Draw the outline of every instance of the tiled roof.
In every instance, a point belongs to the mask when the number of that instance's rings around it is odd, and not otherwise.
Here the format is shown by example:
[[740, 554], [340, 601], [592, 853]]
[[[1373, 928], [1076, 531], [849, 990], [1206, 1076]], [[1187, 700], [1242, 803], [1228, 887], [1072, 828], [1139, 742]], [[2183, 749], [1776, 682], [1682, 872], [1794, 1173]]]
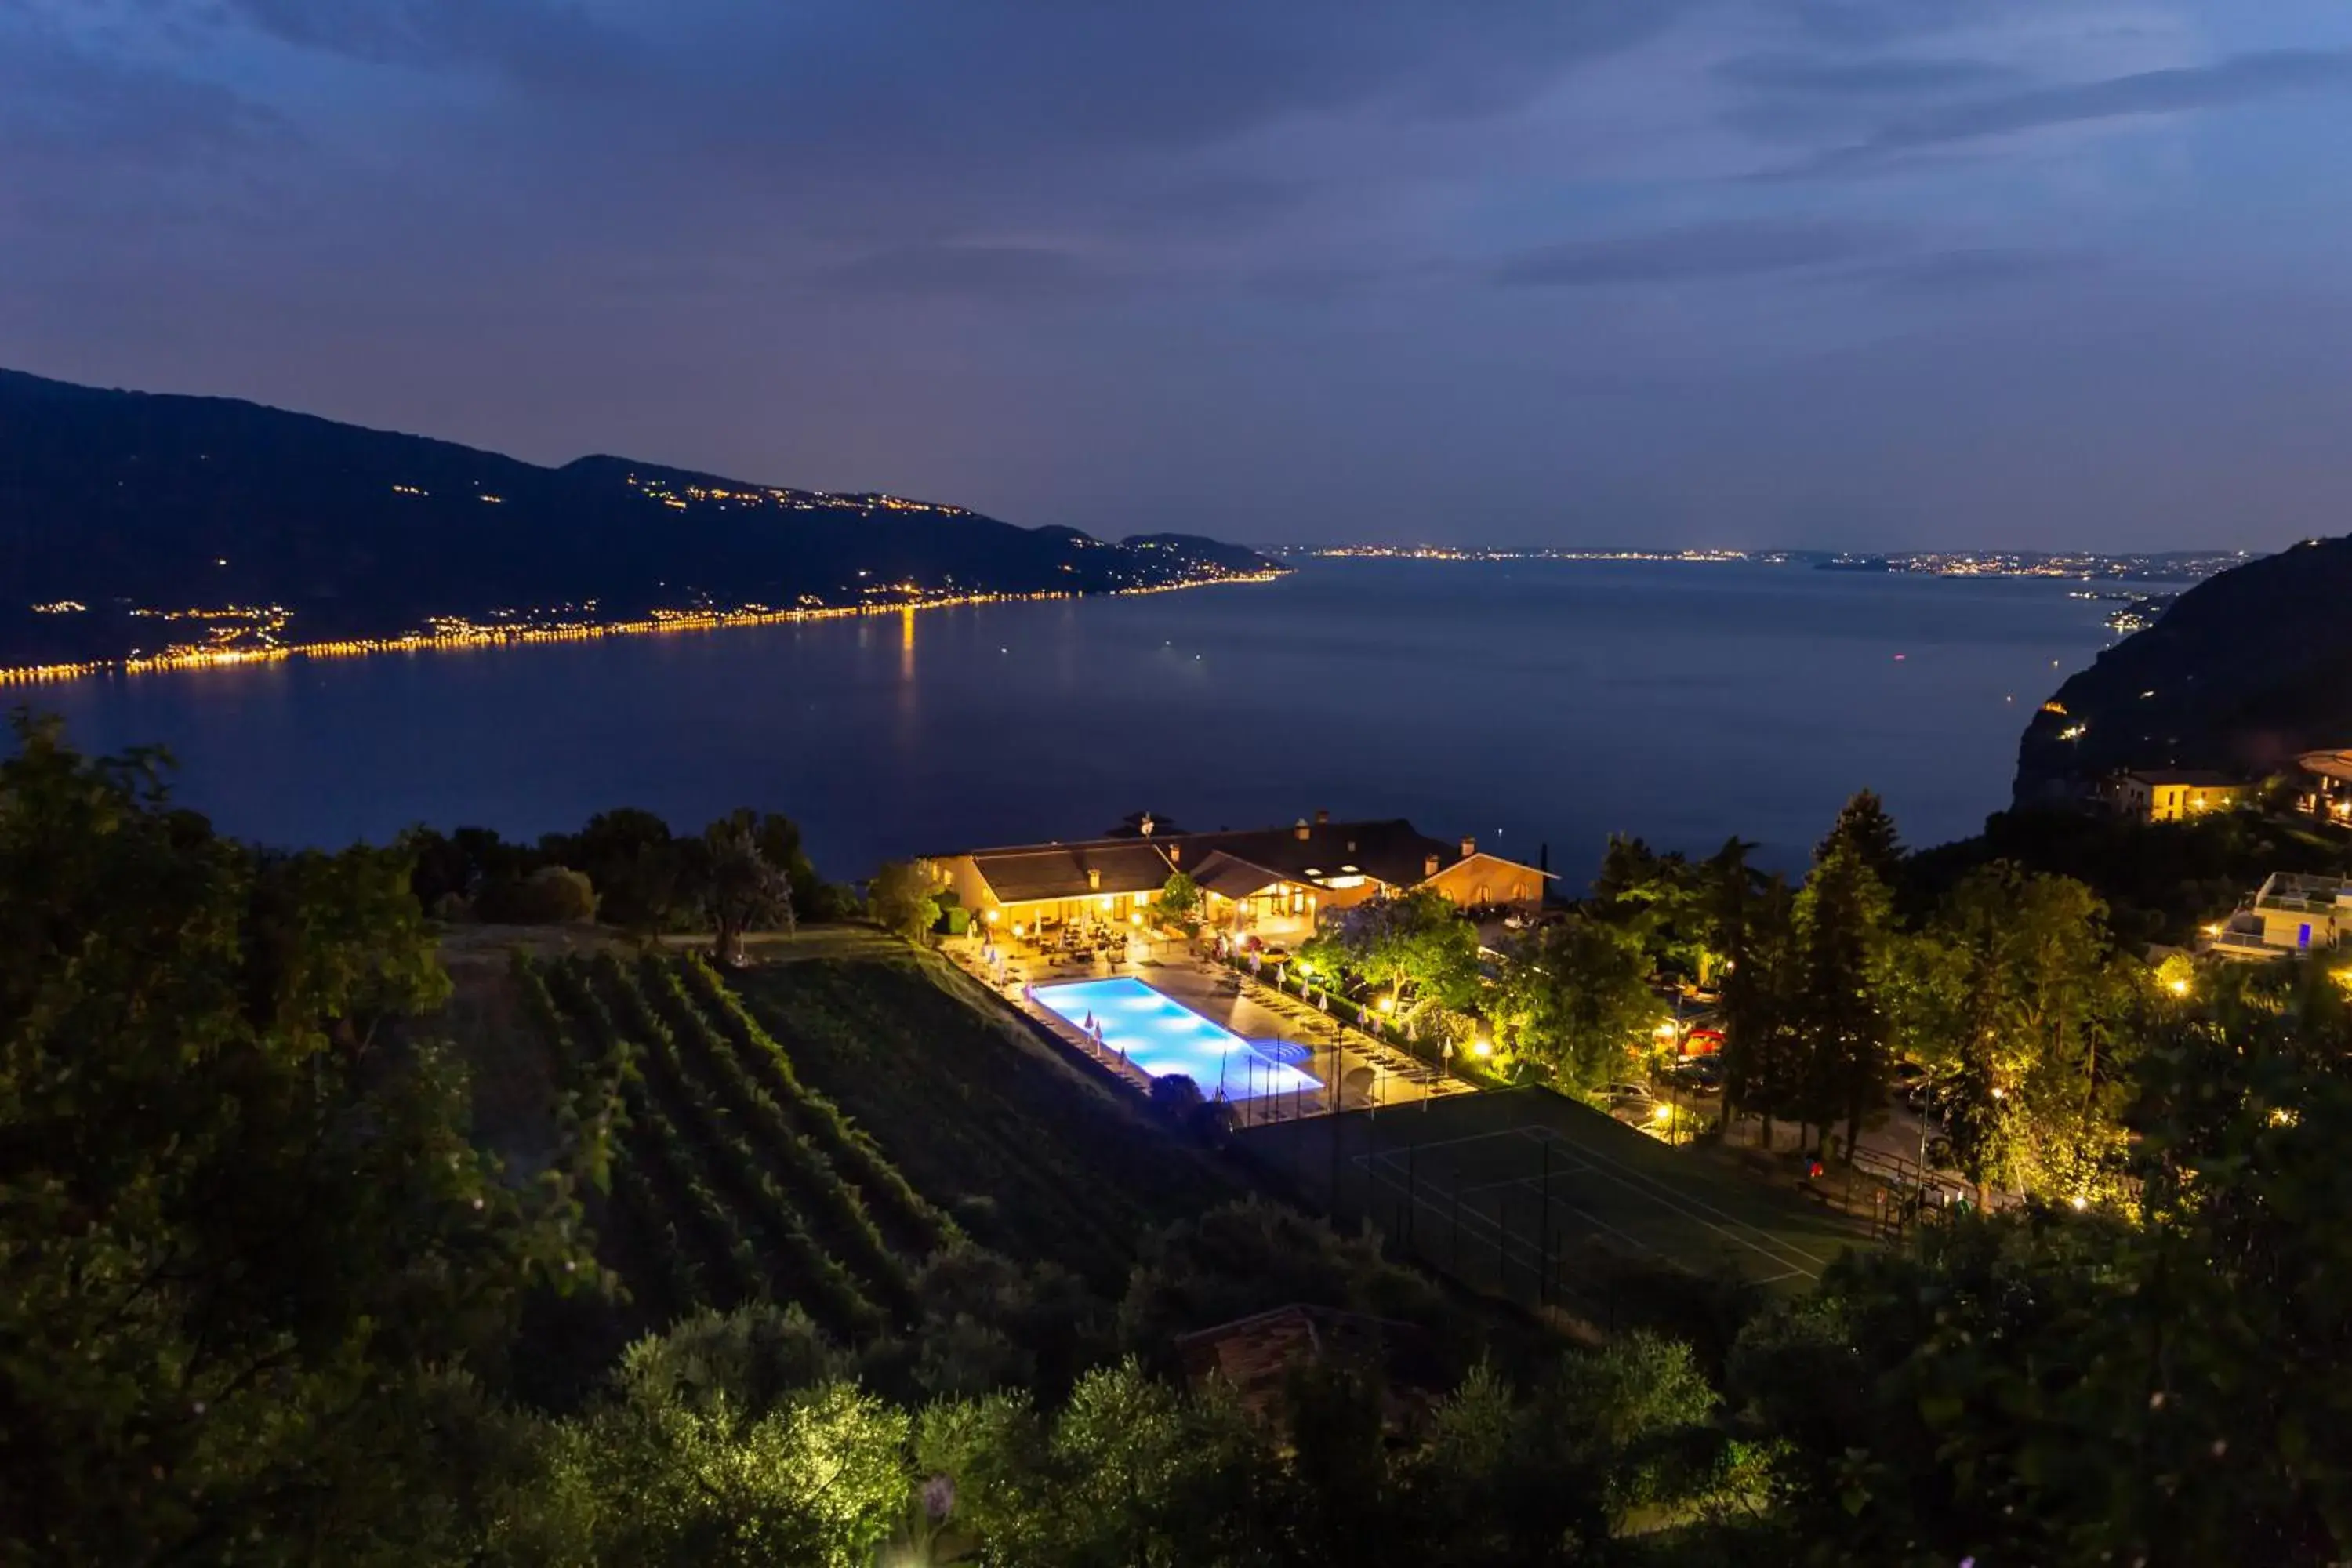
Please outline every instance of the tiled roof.
[[1279, 874], [1255, 863], [1236, 858], [1220, 849], [1212, 851], [1195, 866], [1183, 868], [1202, 889], [1235, 900], [1254, 896], [1284, 879]]
[[2299, 764], [2307, 772], [2340, 782], [2352, 782], [2352, 750], [2306, 752], [2298, 758]]
[[1101, 894], [1155, 893], [1164, 886], [1171, 871], [1165, 855], [1149, 840], [1130, 839], [974, 851], [971, 858], [1000, 900], [1013, 902]]
[[[1398, 889], [1412, 887], [1467, 858], [1463, 841], [1428, 837], [1403, 819], [1348, 823], [1300, 823], [1289, 827], [1176, 834], [1156, 831], [1150, 838], [1120, 836], [1078, 842], [973, 850], [968, 852], [999, 899], [1008, 902], [1109, 893], [1157, 891], [1173, 868], [1183, 870], [1211, 890], [1233, 897], [1255, 893], [1274, 881], [1328, 886], [1334, 879], [1360, 876]], [[1100, 871], [1100, 886], [1089, 886], [1087, 870]]]
[[1241, 832], [1191, 835], [1184, 841], [1188, 857], [1197, 844], [1202, 853], [1212, 849], [1275, 873], [1279, 879], [1309, 883], [1327, 882], [1334, 877], [1362, 875], [1394, 888], [1410, 888], [1427, 879], [1433, 857], [1440, 871], [1462, 858], [1460, 842], [1436, 839], [1419, 833], [1404, 819], [1384, 821], [1314, 824]]

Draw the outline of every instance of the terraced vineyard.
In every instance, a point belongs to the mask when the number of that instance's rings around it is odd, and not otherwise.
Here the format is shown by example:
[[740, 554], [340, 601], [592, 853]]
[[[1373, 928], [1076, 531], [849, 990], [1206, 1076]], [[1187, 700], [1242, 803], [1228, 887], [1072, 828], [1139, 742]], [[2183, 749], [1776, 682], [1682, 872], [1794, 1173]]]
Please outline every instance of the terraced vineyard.
[[1146, 1230], [1234, 1196], [1235, 1185], [1201, 1152], [1181, 1142], [977, 995], [958, 994], [953, 972], [906, 949], [878, 944], [852, 955], [789, 961], [729, 982], [698, 958], [572, 958], [518, 966], [526, 1005], [556, 1060], [558, 1084], [573, 1104], [611, 1123], [587, 1129], [607, 1177], [591, 1209], [604, 1261], [626, 1282], [634, 1317], [655, 1325], [703, 1304], [730, 1306], [758, 1299], [798, 1304], [833, 1333], [854, 1342], [905, 1322], [914, 1306], [912, 1278], [930, 1255], [967, 1238], [1020, 1259], [1052, 1259], [1116, 1294]]
[[1202, 1151], [1172, 1136], [1125, 1093], [1057, 1052], [941, 960], [893, 944], [851, 957], [786, 963], [748, 971], [736, 981], [749, 1014], [782, 1048], [804, 1080], [856, 1118], [917, 1187], [962, 1214], [975, 1238], [1016, 1256], [1054, 1259], [1115, 1295], [1146, 1231], [1240, 1196], [1239, 1184]]

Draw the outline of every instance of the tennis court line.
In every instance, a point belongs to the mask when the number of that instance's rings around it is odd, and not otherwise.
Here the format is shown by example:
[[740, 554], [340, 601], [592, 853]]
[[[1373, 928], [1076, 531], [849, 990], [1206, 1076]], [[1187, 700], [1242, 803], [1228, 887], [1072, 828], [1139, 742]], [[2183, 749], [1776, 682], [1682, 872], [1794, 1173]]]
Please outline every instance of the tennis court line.
[[[1453, 1147], [1467, 1143], [1486, 1142], [1516, 1137], [1528, 1130], [1516, 1128], [1484, 1131], [1448, 1139], [1423, 1141], [1402, 1140], [1380, 1149], [1377, 1155], [1384, 1163], [1400, 1155], [1401, 1152], [1410, 1150], [1417, 1158], [1420, 1152]], [[1369, 1151], [1366, 1154], [1349, 1156], [1360, 1163], [1372, 1157]]]
[[[1459, 1217], [1450, 1203], [1458, 1189], [1448, 1188], [1440, 1197], [1428, 1195], [1430, 1190], [1416, 1184], [1410, 1189], [1389, 1173], [1374, 1168], [1364, 1156], [1356, 1156], [1353, 1161], [1372, 1184], [1406, 1194], [1415, 1212], [1425, 1208], [1456, 1225], [1462, 1217], [1472, 1222], [1474, 1238], [1481, 1226], [1491, 1235], [1479, 1242], [1483, 1246], [1499, 1245], [1511, 1257], [1530, 1258], [1538, 1266], [1549, 1257], [1541, 1236], [1531, 1244], [1518, 1227], [1503, 1230], [1500, 1215], [1489, 1215], [1474, 1207]], [[1606, 1233], [1616, 1237], [1636, 1252], [1651, 1256], [1677, 1271], [1701, 1278], [1700, 1272], [1672, 1255], [1584, 1209], [1555, 1195], [1548, 1201], [1555, 1210], [1583, 1219], [1593, 1233]], [[1524, 1177], [1458, 1190], [1462, 1194], [1507, 1186], [1538, 1186], [1538, 1178]], [[1410, 1243], [1411, 1250], [1418, 1256], [1420, 1247], [1417, 1238]], [[1485, 1137], [1512, 1136], [1506, 1132], [1479, 1135]]]
[[[1585, 1218], [1593, 1226], [1617, 1236], [1640, 1251], [1650, 1254], [1678, 1271], [1697, 1278], [1707, 1278], [1704, 1271], [1680, 1257], [1645, 1242], [1554, 1194], [1549, 1200], [1550, 1207]], [[1787, 1259], [1774, 1258], [1738, 1237], [1730, 1239], [1770, 1263], [1784, 1265], [1776, 1272], [1755, 1277], [1742, 1276], [1744, 1285], [1760, 1288], [1793, 1279], [1815, 1279], [1819, 1276], [1801, 1267], [1787, 1266]], [[1542, 1195], [1542, 1184], [1539, 1176], [1528, 1176], [1461, 1188], [1465, 1196], [1511, 1187], [1524, 1188], [1533, 1204]], [[1473, 1215], [1492, 1226], [1500, 1222], [1473, 1211]], [[1586, 1166], [1588, 1172], [1598, 1168]]]
[[[1412, 1153], [1395, 1150], [1382, 1150], [1378, 1157], [1379, 1164], [1389, 1172], [1414, 1173], [1425, 1168], [1458, 1174], [1462, 1167], [1458, 1162], [1443, 1162], [1426, 1168], [1421, 1156], [1423, 1151], [1473, 1142], [1517, 1138], [1516, 1131], [1482, 1134], [1475, 1138], [1445, 1141], [1445, 1144], [1431, 1143], [1412, 1146]], [[1583, 1156], [1555, 1150], [1550, 1156], [1549, 1171], [1552, 1175], [1571, 1175], [1591, 1172], [1595, 1167]], [[1538, 1183], [1541, 1173], [1515, 1175], [1466, 1184], [1464, 1191], [1477, 1190], [1521, 1182]], [[1350, 1156], [1355, 1164], [1368, 1168], [1370, 1155]]]
[[[1424, 1152], [1467, 1144], [1521, 1138], [1549, 1142], [1554, 1149], [1553, 1176], [1597, 1175], [1656, 1205], [1704, 1227], [1730, 1247], [1748, 1251], [1779, 1271], [1749, 1281], [1759, 1286], [1795, 1278], [1815, 1280], [1833, 1257], [1822, 1257], [1704, 1200], [1695, 1198], [1558, 1129], [1541, 1124], [1503, 1129], [1384, 1149], [1349, 1157], [1350, 1163], [1382, 1187], [1407, 1192], [1413, 1209], [1449, 1213], [1449, 1196], [1431, 1197], [1416, 1180], [1410, 1190], [1394, 1173], [1415, 1171]], [[1703, 1278], [1703, 1270], [1554, 1194], [1549, 1201], [1562, 1211], [1682, 1272]], [[1515, 1178], [1463, 1187], [1465, 1194], [1519, 1184], [1540, 1194], [1541, 1175], [1533, 1172]], [[1501, 1221], [1472, 1210], [1473, 1226], [1492, 1233]], [[1516, 1253], [1526, 1246], [1516, 1227], [1505, 1247]], [[1540, 1237], [1534, 1255], [1542, 1256]]]
[[[1663, 1182], [1588, 1145], [1578, 1144], [1593, 1173], [1719, 1234], [1726, 1239], [1814, 1280], [1834, 1258], [1822, 1258], [1713, 1205], [1680, 1193]], [[1576, 1142], [1549, 1127], [1525, 1130], [1535, 1134], [1559, 1137], [1564, 1142]], [[1743, 1230], [1763, 1238], [1761, 1243], [1739, 1233]], [[1708, 1214], [1725, 1222], [1707, 1218]]]
[[[1815, 1255], [1705, 1201], [1686, 1197], [1658, 1180], [1588, 1145], [1578, 1144], [1580, 1153], [1591, 1163], [1591, 1173], [1618, 1183], [1633, 1192], [1698, 1223], [1777, 1263], [1815, 1280], [1834, 1258]], [[1568, 1143], [1577, 1142], [1548, 1126], [1520, 1129], [1529, 1136], [1557, 1138]], [[1763, 1244], [1738, 1233], [1744, 1230], [1766, 1238]], [[1717, 1216], [1724, 1224], [1706, 1218], [1706, 1214]]]
[[[1425, 1205], [1448, 1213], [1441, 1200], [1423, 1197], [1417, 1180], [1410, 1190], [1394, 1177], [1392, 1161], [1414, 1171], [1424, 1151], [1497, 1140], [1525, 1139], [1553, 1143], [1578, 1163], [1573, 1170], [1564, 1163], [1552, 1169], [1552, 1175], [1592, 1175], [1612, 1181], [1640, 1197], [1696, 1223], [1734, 1247], [1744, 1248], [1781, 1271], [1769, 1277], [1775, 1280], [1798, 1276], [1815, 1280], [1827, 1260], [1780, 1242], [1773, 1235], [1709, 1205], [1698, 1204], [1738, 1229], [1729, 1228], [1696, 1212], [1672, 1189], [1547, 1126], [1523, 1126], [1409, 1145], [1410, 1164], [1396, 1148], [1379, 1151], [1377, 1171], [1372, 1154], [1351, 1156], [1351, 1162], [1381, 1184], [1406, 1192], [1416, 1212]], [[1661, 1259], [1683, 1272], [1701, 1277], [1702, 1270], [1555, 1194], [1549, 1201], [1640, 1251]], [[1528, 1173], [1511, 1179], [1464, 1187], [1466, 1193], [1522, 1184], [1540, 1190], [1540, 1173]], [[1490, 1227], [1500, 1224], [1473, 1211], [1473, 1216]], [[1649, 1184], [1649, 1191], [1626, 1179], [1628, 1173]], [[1741, 1228], [1765, 1239], [1762, 1243], [1738, 1232]]]

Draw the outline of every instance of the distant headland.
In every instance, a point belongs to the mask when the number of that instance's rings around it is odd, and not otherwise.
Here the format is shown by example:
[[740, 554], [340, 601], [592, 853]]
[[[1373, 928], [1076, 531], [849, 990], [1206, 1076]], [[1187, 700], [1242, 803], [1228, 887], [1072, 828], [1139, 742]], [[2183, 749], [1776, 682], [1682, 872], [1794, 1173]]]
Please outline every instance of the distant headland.
[[105, 390], [0, 371], [0, 683], [134, 669], [667, 631], [1008, 600], [1153, 591], [1278, 575], [1280, 563], [1252, 550], [1184, 533], [1105, 540], [1070, 528], [1021, 528], [952, 504], [781, 488], [601, 455], [551, 468], [443, 441], [377, 431], [236, 400]]

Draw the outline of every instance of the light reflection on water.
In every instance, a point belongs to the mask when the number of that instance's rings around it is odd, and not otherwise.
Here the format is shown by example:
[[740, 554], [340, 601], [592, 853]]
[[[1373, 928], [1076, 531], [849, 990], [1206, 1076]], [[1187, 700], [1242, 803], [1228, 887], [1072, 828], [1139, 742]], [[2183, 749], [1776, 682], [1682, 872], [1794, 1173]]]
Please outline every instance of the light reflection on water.
[[1139, 808], [1190, 827], [1252, 826], [1307, 815], [1394, 816], [1531, 859], [1549, 843], [1553, 868], [1580, 881], [1612, 829], [1703, 852], [1738, 833], [1780, 864], [1799, 858], [1854, 787], [1878, 788], [1914, 843], [1963, 836], [2005, 801], [2018, 736], [2036, 703], [2106, 641], [2099, 603], [2067, 599], [2062, 582], [1925, 579], [1747, 565], [1318, 562], [1282, 582], [1139, 597], [947, 610], [879, 620], [151, 675], [42, 689], [31, 700], [64, 712], [85, 747], [164, 742], [184, 763], [182, 796], [232, 831], [285, 844], [386, 837], [409, 822], [482, 823], [521, 837], [575, 826], [599, 808], [639, 804], [690, 826], [741, 804], [794, 815], [828, 873], [860, 877], [886, 857], [994, 842], [1089, 837]]

